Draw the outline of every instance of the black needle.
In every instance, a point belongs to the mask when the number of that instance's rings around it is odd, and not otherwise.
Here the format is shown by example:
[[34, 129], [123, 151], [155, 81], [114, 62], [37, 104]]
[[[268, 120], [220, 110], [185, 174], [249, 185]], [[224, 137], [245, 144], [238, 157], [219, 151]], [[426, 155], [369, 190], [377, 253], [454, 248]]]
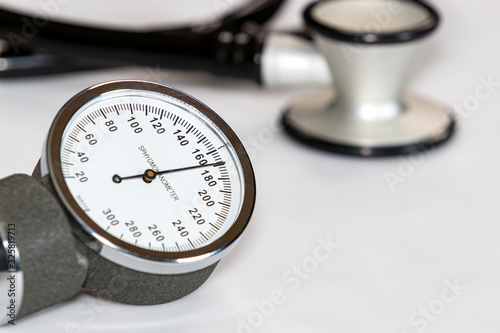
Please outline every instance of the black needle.
[[212, 166], [217, 167], [225, 165], [225, 162], [221, 161], [221, 162], [212, 163], [212, 164], [199, 165], [174, 169], [167, 170], [161, 171], [156, 172], [150, 169], [148, 169], [142, 174], [124, 177], [122, 177], [116, 174], [112, 177], [112, 181], [116, 183], [120, 183], [124, 180], [128, 179], [141, 178], [147, 183], [151, 183], [153, 179], [155, 179], [157, 175], [159, 175], [176, 172], [200, 168], [208, 167]]

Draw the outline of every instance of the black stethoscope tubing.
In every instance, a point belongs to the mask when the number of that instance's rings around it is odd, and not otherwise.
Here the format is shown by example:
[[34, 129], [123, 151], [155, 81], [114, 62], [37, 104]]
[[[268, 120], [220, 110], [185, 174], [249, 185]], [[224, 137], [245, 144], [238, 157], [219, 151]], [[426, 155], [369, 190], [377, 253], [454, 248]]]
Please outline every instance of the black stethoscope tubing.
[[[267, 22], [281, 6], [284, 0], [262, 0], [251, 2], [217, 21], [201, 26], [185, 27], [160, 31], [139, 32], [98, 28], [71, 24], [50, 20], [45, 21], [5, 9], [0, 9], [0, 38], [6, 40], [10, 45], [9, 51], [2, 55], [6, 59], [23, 57], [34, 60], [38, 57], [39, 66], [19, 66], [18, 70], [0, 72], [0, 76], [33, 75], [39, 73], [107, 67], [129, 64], [209, 72], [217, 75], [261, 81], [259, 57], [263, 46], [263, 30], [261, 26]], [[37, 29], [26, 35], [26, 21], [30, 22]]]

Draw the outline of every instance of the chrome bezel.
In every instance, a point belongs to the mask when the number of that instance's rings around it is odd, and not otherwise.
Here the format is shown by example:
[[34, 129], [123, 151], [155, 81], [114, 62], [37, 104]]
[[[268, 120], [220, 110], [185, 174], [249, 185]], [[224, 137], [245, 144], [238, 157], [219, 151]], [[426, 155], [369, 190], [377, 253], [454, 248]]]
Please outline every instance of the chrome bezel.
[[[189, 95], [170, 87], [143, 81], [112, 81], [96, 85], [81, 92], [64, 105], [57, 115], [49, 132], [42, 156], [41, 169], [43, 177], [48, 174], [59, 198], [78, 226], [102, 245], [98, 254], [107, 259], [119, 265], [138, 271], [155, 274], [175, 274], [192, 272], [206, 267], [218, 261], [230, 251], [247, 225], [253, 211], [255, 199], [255, 181], [252, 167], [246, 151], [234, 132], [229, 127], [217, 114], [204, 104]], [[215, 241], [203, 247], [189, 251], [173, 252], [159, 252], [137, 247], [123, 241], [109, 234], [95, 223], [82, 209], [70, 193], [63, 176], [60, 155], [62, 136], [69, 121], [78, 110], [90, 101], [102, 95], [117, 90], [129, 90], [154, 92], [170, 96], [190, 105], [207, 117], [226, 137], [234, 148], [243, 173], [244, 192], [242, 205], [238, 216], [229, 230]]]

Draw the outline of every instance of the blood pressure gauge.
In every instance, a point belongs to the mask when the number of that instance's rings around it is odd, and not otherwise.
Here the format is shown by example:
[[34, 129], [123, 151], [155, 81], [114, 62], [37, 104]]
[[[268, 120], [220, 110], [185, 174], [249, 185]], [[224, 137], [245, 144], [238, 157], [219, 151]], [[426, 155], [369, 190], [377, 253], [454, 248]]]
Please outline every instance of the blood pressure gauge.
[[[59, 112], [50, 130], [40, 164], [39, 176], [64, 208], [76, 239], [76, 249], [86, 261], [86, 275], [83, 287], [94, 294], [115, 301], [132, 304], [157, 304], [169, 302], [186, 295], [196, 289], [208, 278], [218, 261], [235, 245], [250, 219], [255, 199], [255, 183], [252, 168], [246, 152], [235, 134], [223, 120], [205, 105], [178, 90], [152, 83], [137, 81], [115, 81], [95, 86], [76, 95]], [[20, 264], [23, 268], [23, 252], [20, 248]]]

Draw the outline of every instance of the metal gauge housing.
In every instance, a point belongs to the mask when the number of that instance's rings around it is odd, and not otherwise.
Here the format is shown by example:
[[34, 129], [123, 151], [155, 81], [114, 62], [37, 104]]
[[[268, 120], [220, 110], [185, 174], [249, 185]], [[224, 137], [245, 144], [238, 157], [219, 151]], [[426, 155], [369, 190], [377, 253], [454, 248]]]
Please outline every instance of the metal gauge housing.
[[208, 107], [187, 94], [166, 86], [142, 81], [113, 81], [94, 86], [76, 95], [60, 110], [51, 127], [41, 160], [42, 175], [48, 175], [59, 198], [77, 226], [99, 243], [98, 254], [114, 263], [136, 271], [155, 274], [174, 274], [192, 272], [206, 267], [220, 260], [235, 244], [249, 221], [255, 203], [255, 179], [249, 159], [239, 139], [226, 123]]

